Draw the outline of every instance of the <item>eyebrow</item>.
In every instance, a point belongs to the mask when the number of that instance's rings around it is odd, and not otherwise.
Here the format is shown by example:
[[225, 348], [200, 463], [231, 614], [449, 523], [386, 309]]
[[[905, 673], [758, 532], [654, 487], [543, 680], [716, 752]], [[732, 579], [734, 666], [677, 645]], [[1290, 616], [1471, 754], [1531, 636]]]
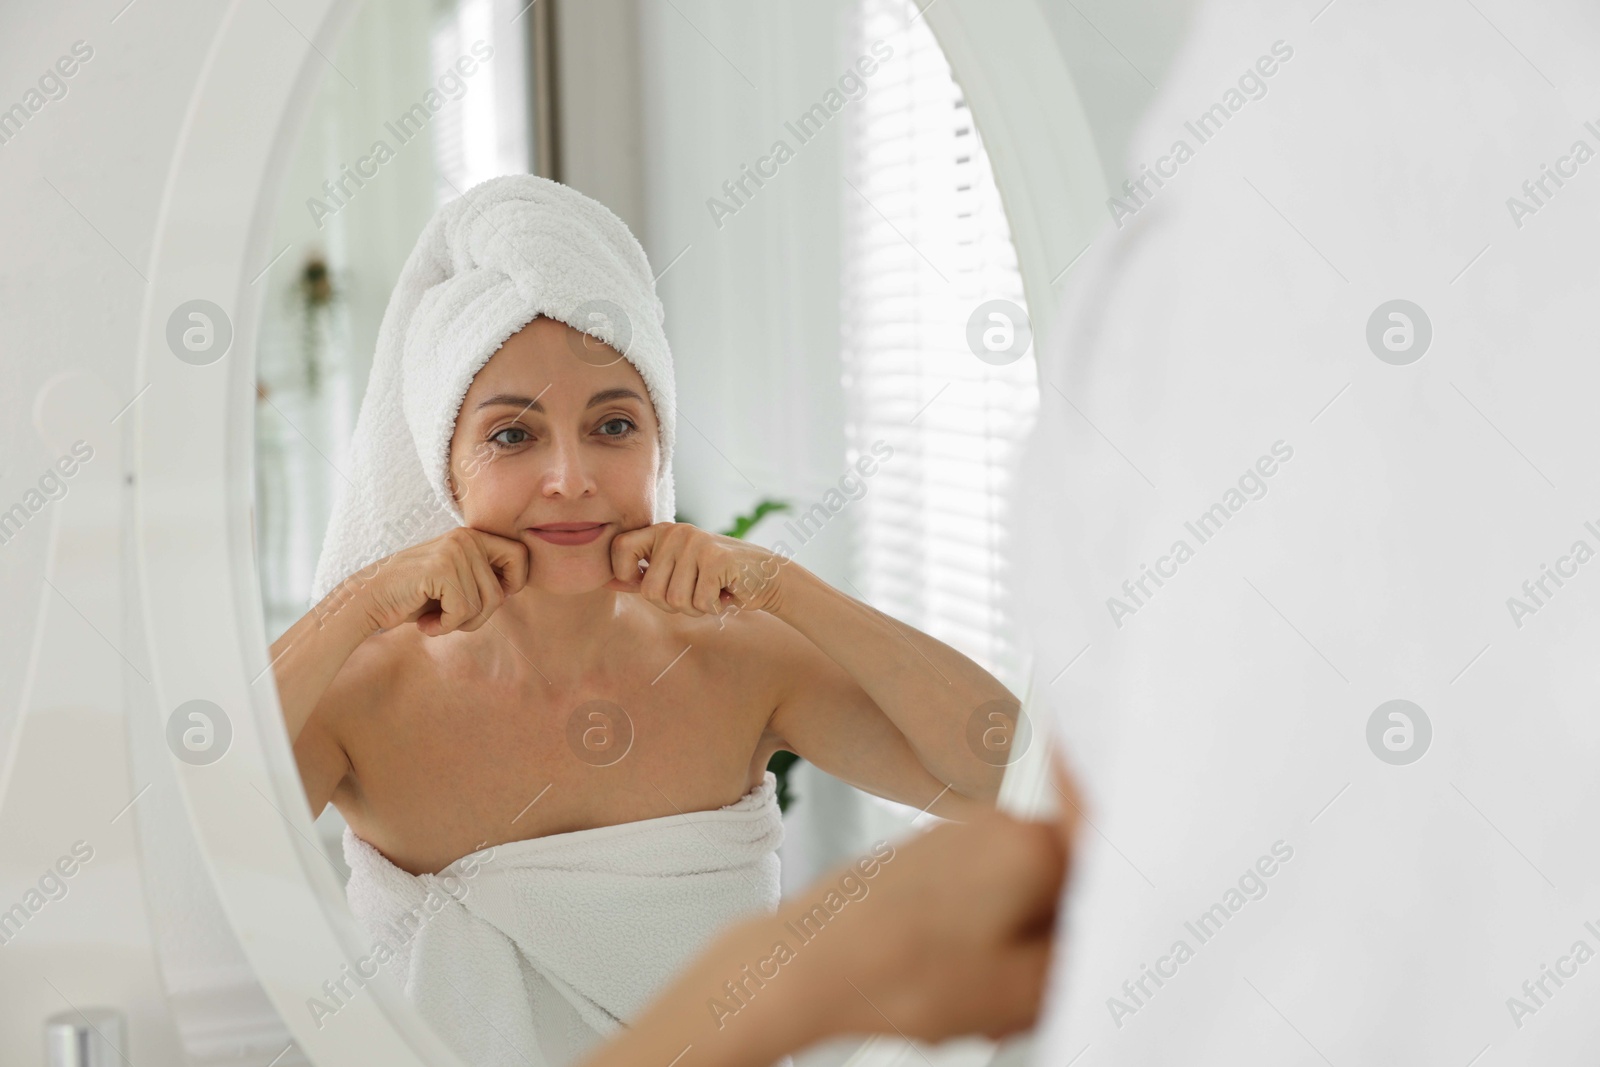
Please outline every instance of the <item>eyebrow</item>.
[[[514, 406], [544, 414], [545, 410], [542, 404], [537, 398], [508, 394], [496, 394], [481, 401], [474, 410], [479, 410], [492, 406]], [[613, 388], [600, 391], [591, 396], [585, 410], [619, 399], [631, 399], [643, 402], [644, 398], [631, 388]]]

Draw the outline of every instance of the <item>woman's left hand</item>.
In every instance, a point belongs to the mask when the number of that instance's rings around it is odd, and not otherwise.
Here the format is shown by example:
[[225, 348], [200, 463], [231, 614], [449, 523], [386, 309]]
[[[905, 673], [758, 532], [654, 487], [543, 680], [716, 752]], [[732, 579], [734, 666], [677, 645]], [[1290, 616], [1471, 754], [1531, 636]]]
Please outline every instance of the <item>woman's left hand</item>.
[[[611, 543], [611, 556], [614, 575], [607, 588], [638, 593], [661, 610], [693, 616], [723, 615], [730, 604], [740, 610], [753, 609], [772, 611], [782, 601], [783, 567], [787, 559], [751, 542], [707, 532], [688, 523], [659, 523], [618, 534]], [[648, 565], [641, 575], [639, 565], [642, 560]]]

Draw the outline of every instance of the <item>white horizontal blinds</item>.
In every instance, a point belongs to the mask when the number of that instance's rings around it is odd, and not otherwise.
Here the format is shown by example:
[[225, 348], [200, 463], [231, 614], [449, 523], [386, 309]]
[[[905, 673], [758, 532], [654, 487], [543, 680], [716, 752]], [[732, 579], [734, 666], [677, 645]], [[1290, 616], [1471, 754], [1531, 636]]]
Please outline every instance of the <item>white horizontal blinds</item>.
[[959, 648], [1017, 691], [1022, 675], [1017, 641], [1001, 608], [1007, 536], [1000, 515], [1009, 463], [1038, 407], [1037, 377], [1032, 352], [1005, 366], [980, 361], [967, 342], [967, 320], [983, 302], [1003, 298], [1026, 310], [1016, 255], [993, 176], [971, 113], [925, 18], [907, 0], [855, 0], [848, 59], [868, 54], [877, 39], [893, 47], [862, 98], [849, 105], [846, 129], [842, 341], [852, 458], [880, 439], [894, 447], [861, 500], [853, 565], [859, 590], [875, 606]]

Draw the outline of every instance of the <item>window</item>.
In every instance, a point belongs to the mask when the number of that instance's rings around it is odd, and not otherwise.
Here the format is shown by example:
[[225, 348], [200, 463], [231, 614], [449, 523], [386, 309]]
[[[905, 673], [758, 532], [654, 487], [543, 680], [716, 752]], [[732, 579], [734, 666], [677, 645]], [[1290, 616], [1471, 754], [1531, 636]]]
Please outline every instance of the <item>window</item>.
[[1019, 694], [1025, 680], [1023, 652], [1002, 609], [1006, 538], [1002, 515], [1009, 458], [1025, 439], [1038, 407], [1038, 379], [1031, 347], [1022, 358], [1001, 366], [980, 360], [967, 344], [968, 320], [985, 301], [1004, 298], [1027, 310], [1015, 251], [980, 133], [926, 20], [907, 0], [856, 0], [849, 36], [849, 59], [868, 54], [879, 38], [894, 50], [851, 113], [844, 146], [844, 238], [841, 321], [849, 443], [853, 455], [868, 454], [879, 439], [893, 448], [861, 503], [852, 566], [861, 595], [873, 605], [961, 650]]

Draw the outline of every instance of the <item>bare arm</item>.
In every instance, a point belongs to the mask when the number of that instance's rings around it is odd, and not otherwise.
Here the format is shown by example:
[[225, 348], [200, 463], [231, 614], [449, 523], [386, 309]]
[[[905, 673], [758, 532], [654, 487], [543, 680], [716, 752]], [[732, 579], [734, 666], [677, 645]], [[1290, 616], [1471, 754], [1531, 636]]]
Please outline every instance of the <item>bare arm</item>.
[[296, 741], [322, 696], [351, 655], [374, 631], [358, 606], [353, 606], [353, 593], [347, 582], [336, 587], [278, 638], [270, 647], [276, 684], [290, 741]]
[[791, 561], [784, 566], [781, 596], [769, 611], [806, 638], [817, 654], [800, 653], [803, 663], [796, 673], [803, 683], [775, 714], [773, 728], [801, 754], [832, 774], [830, 762], [862, 772], [875, 760], [895, 760], [894, 743], [884, 729], [893, 728], [932, 778], [963, 798], [989, 805], [996, 800], [1008, 753], [978, 750], [969, 742], [974, 715], [988, 722], [983, 711], [1003, 706], [1013, 718], [1020, 703], [1001, 683], [975, 662], [946, 644], [847, 595]]
[[944, 819], [964, 821], [993, 803], [970, 799], [933, 774], [914, 751], [906, 736], [850, 674], [796, 629], [765, 612], [750, 612], [743, 621], [754, 628], [753, 641], [782, 679], [768, 729], [780, 739], [782, 745], [829, 774], [860, 789], [923, 810]]
[[363, 611], [353, 604], [352, 590], [342, 583], [280, 636], [270, 647], [275, 679], [286, 726], [313, 818], [319, 815], [350, 768], [348, 757], [324, 716], [312, 716], [319, 704], [329, 695], [336, 678], [354, 652], [374, 632]]

